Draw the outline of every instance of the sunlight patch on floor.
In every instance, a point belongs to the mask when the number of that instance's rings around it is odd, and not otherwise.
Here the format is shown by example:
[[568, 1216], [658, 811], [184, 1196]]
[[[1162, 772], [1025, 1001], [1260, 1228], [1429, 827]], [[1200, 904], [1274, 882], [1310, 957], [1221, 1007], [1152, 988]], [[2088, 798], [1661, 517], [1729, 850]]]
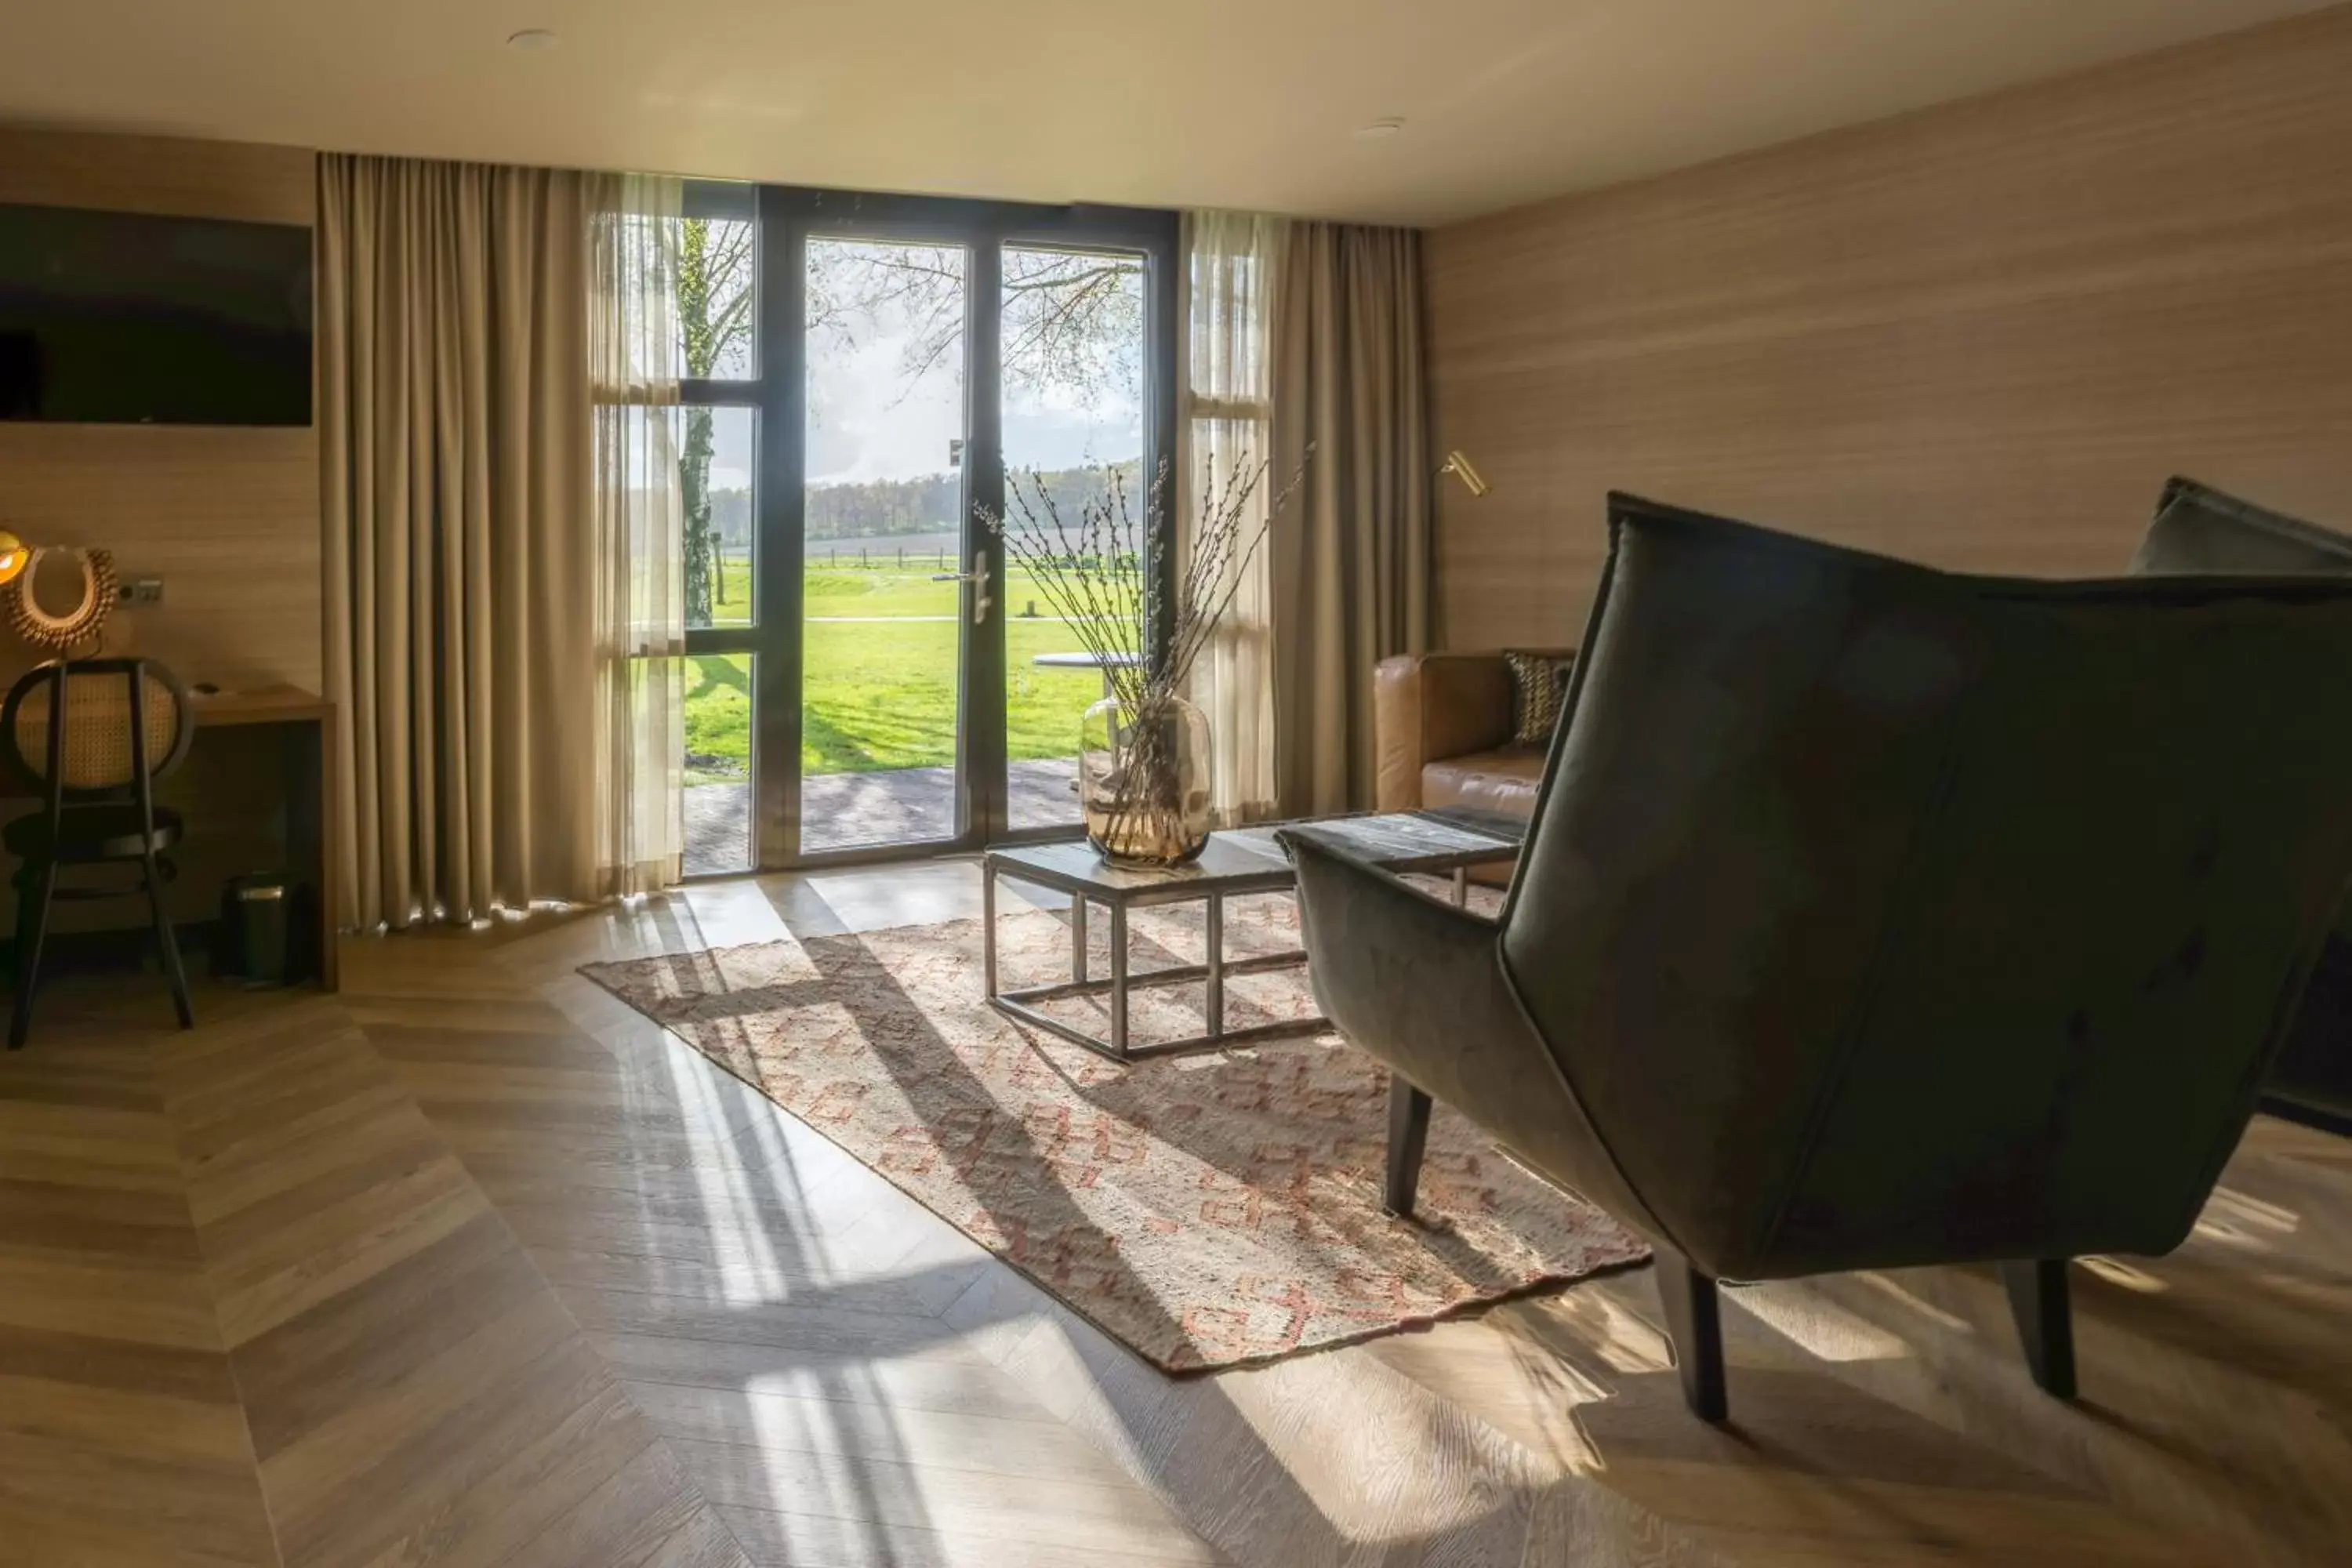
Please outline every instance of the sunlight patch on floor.
[[2116, 1258], [2101, 1255], [2085, 1255], [2074, 1261], [2090, 1273], [2107, 1283], [2141, 1294], [2158, 1294], [2168, 1289], [2164, 1281], [2145, 1270]]
[[1864, 1271], [1854, 1276], [1864, 1285], [1927, 1319], [1941, 1331], [1962, 1334], [1974, 1334], [1974, 1325], [1965, 1319], [1933, 1304], [1906, 1288], [1884, 1272]]
[[1906, 1360], [1916, 1353], [1903, 1338], [1812, 1291], [1783, 1290], [1769, 1287], [1745, 1289], [1732, 1294], [1726, 1305], [1737, 1304], [1811, 1356], [1823, 1361], [1847, 1363]]

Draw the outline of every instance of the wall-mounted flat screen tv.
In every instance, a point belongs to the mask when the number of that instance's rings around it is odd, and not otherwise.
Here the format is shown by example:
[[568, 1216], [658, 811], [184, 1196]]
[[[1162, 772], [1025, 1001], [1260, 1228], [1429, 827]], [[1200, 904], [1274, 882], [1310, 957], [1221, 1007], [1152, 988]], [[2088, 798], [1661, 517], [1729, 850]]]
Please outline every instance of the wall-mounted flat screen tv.
[[253, 426], [309, 425], [312, 403], [312, 258], [310, 230], [304, 226], [0, 204], [0, 419], [87, 423]]

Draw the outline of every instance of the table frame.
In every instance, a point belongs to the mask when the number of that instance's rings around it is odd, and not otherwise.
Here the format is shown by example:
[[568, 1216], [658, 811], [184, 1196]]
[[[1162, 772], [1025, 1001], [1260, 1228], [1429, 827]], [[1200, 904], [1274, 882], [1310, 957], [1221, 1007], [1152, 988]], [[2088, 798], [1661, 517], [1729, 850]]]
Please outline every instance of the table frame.
[[[982, 855], [983, 985], [986, 1000], [999, 1012], [1115, 1061], [1129, 1063], [1311, 1037], [1329, 1031], [1329, 1020], [1319, 1015], [1231, 1028], [1224, 1026], [1224, 984], [1228, 977], [1305, 967], [1308, 954], [1301, 948], [1228, 960], [1223, 952], [1224, 900], [1269, 893], [1296, 893], [1296, 874], [1286, 859], [1269, 858], [1265, 872], [1223, 875], [1206, 884], [1181, 881], [1122, 889], [1113, 898], [1082, 877], [1029, 864], [1003, 865], [995, 850]], [[999, 878], [1064, 893], [1071, 899], [1071, 980], [1004, 991], [999, 989], [996, 891]], [[1204, 963], [1174, 965], [1137, 975], [1129, 967], [1129, 912], [1134, 909], [1194, 901], [1205, 903]], [[1134, 990], [1194, 983], [1204, 982], [1202, 1033], [1136, 1046], [1129, 1038], [1129, 998]], [[1109, 1037], [1098, 1037], [1045, 1013], [1036, 1004], [1092, 994], [1108, 997]], [[1110, 974], [1098, 980], [1089, 973], [1089, 903], [1104, 904], [1109, 925]], [[1471, 866], [1488, 863], [1485, 858], [1435, 868], [1409, 863], [1399, 870], [1451, 870], [1455, 905], [1466, 908]]]

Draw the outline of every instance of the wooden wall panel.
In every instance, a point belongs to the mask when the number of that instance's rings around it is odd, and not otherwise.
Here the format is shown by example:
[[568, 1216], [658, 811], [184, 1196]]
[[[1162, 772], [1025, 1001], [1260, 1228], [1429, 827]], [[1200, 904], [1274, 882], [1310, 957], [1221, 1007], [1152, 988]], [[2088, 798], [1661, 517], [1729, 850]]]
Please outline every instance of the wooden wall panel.
[[1953, 567], [2054, 574], [2113, 573], [2126, 565], [2165, 477], [2181, 471], [2280, 507], [2352, 528], [2352, 6], [1999, 95], [1437, 230], [1427, 244], [1427, 311], [1438, 450], [1462, 447], [1495, 486], [1483, 500], [1444, 480], [1437, 503], [1441, 638], [1458, 647], [1574, 641], [1605, 550], [1604, 492], [1618, 488]]
[[[322, 679], [318, 453], [314, 429], [0, 424], [0, 523], [37, 542], [101, 545], [112, 550], [123, 576], [162, 576], [166, 591], [161, 606], [118, 610], [108, 634], [110, 650], [147, 652], [170, 663], [187, 679], [234, 688], [284, 682], [317, 690]], [[84, 206], [310, 225], [315, 210], [314, 154], [295, 148], [0, 128], [0, 202]], [[11, 677], [36, 657], [0, 632], [0, 673]]]

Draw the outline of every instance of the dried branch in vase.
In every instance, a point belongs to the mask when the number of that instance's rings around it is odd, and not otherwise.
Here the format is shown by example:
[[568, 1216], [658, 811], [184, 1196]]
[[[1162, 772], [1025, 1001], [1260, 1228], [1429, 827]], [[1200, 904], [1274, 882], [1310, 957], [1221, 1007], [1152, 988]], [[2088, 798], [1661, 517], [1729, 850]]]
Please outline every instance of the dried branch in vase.
[[1026, 570], [1054, 613], [1102, 672], [1108, 695], [1088, 711], [1082, 725], [1080, 791], [1089, 837], [1108, 858], [1146, 864], [1177, 864], [1197, 856], [1206, 840], [1209, 820], [1206, 721], [1184, 696], [1194, 664], [1227, 613], [1255, 555], [1303, 479], [1313, 447], [1286, 483], [1260, 508], [1255, 504], [1269, 465], [1239, 460], [1221, 479], [1212, 458], [1202, 479], [1200, 510], [1177, 561], [1170, 556], [1171, 521], [1169, 464], [1160, 463], [1138, 515], [1124, 467], [1098, 466], [1073, 508], [1034, 471], [1009, 473], [1005, 511], [978, 510], [981, 521], [999, 536], [1010, 561]]

